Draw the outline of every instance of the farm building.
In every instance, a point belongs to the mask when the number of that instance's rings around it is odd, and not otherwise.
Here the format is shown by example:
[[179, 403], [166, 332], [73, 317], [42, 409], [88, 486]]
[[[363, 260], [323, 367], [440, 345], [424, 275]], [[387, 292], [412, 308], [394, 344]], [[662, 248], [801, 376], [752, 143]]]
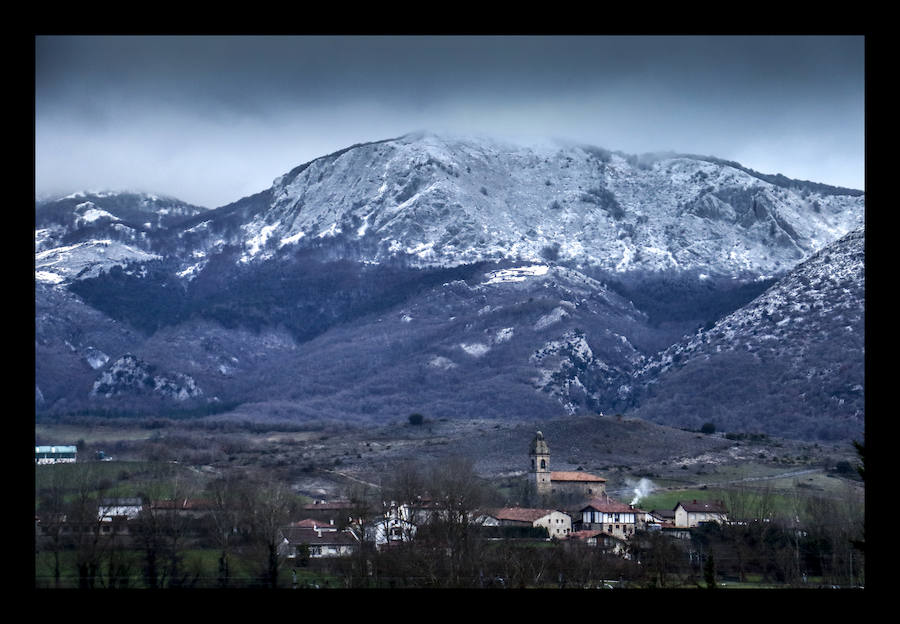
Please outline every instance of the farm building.
[[704, 522], [715, 522], [722, 523], [727, 522], [726, 509], [722, 501], [701, 501], [694, 500], [686, 502], [679, 501], [674, 510], [676, 527], [695, 527]]
[[35, 446], [35, 463], [40, 465], [62, 463], [76, 463], [77, 448], [73, 445], [66, 445], [62, 446]]

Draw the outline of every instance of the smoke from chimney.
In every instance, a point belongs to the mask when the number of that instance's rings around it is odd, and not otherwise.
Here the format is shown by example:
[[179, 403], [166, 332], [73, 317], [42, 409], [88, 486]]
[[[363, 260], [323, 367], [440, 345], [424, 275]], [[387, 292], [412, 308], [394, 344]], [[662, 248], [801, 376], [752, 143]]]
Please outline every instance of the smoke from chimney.
[[[646, 478], [641, 478], [634, 486], [633, 491], [635, 495], [629, 505], [635, 506], [639, 501], [647, 496], [656, 489], [655, 483]], [[630, 486], [634, 483], [629, 481], [625, 482]]]

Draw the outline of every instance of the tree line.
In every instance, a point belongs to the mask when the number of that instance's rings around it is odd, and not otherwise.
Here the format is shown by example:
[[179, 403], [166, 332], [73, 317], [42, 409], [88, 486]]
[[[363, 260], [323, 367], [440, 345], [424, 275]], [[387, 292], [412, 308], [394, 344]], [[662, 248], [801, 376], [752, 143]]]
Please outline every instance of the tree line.
[[[481, 510], [513, 505], [558, 508], [561, 501], [536, 496], [525, 483], [504, 493], [476, 474], [471, 460], [451, 458], [432, 463], [404, 462], [385, 467], [378, 484], [359, 483], [347, 489], [348, 508], [334, 518], [336, 529], [352, 528], [361, 539], [352, 555], [326, 559], [311, 558], [302, 548], [291, 559], [283, 548], [283, 528], [306, 515], [301, 498], [285, 483], [258, 472], [244, 470], [225, 473], [204, 483], [161, 468], [157, 478], [137, 494], [144, 502], [204, 498], [207, 512], [195, 517], [177, 511], [176, 506], [146, 505], [139, 517], [129, 521], [126, 533], [98, 517], [99, 502], [118, 493], [117, 485], [100, 474], [97, 463], [87, 463], [78, 471], [51, 466], [37, 494], [36, 554], [45, 562], [36, 584], [41, 587], [116, 588], [276, 588], [293, 586], [292, 577], [327, 579], [330, 587], [575, 588], [626, 586], [644, 588], [694, 587], [715, 588], [727, 582], [753, 581], [791, 587], [860, 586], [865, 582], [865, 548], [861, 494], [851, 490], [836, 498], [795, 495], [787, 509], [777, 509], [772, 489], [732, 488], [726, 501], [732, 523], [703, 525], [680, 539], [659, 530], [637, 531], [624, 553], [580, 539], [552, 540], [534, 535], [535, 531], [487, 530], [473, 522]], [[371, 539], [371, 529], [392, 506], [405, 505], [430, 511], [427, 516], [413, 517], [415, 527], [386, 548], [377, 548]], [[200, 551], [206, 554], [202, 560], [187, 555]]]

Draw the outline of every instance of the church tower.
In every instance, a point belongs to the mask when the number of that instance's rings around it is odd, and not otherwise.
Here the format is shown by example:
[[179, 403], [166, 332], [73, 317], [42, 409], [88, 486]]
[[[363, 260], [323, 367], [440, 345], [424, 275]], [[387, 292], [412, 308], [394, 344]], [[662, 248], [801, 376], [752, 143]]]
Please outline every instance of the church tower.
[[542, 495], [551, 493], [551, 474], [549, 465], [550, 457], [548, 445], [544, 439], [542, 432], [538, 431], [531, 445], [530, 452], [531, 467], [530, 472], [530, 481], [534, 486], [537, 493]]

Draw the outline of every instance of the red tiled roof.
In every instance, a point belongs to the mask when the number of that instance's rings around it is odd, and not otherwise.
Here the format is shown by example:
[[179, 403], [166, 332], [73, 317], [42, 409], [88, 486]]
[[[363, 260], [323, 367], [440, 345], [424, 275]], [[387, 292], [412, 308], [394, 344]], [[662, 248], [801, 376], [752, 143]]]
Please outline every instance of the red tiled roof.
[[592, 474], [579, 471], [551, 471], [551, 481], [595, 482], [606, 482], [606, 479]]
[[640, 511], [627, 504], [615, 500], [608, 497], [591, 499], [582, 509], [582, 510], [590, 508], [607, 513], [639, 512]]

